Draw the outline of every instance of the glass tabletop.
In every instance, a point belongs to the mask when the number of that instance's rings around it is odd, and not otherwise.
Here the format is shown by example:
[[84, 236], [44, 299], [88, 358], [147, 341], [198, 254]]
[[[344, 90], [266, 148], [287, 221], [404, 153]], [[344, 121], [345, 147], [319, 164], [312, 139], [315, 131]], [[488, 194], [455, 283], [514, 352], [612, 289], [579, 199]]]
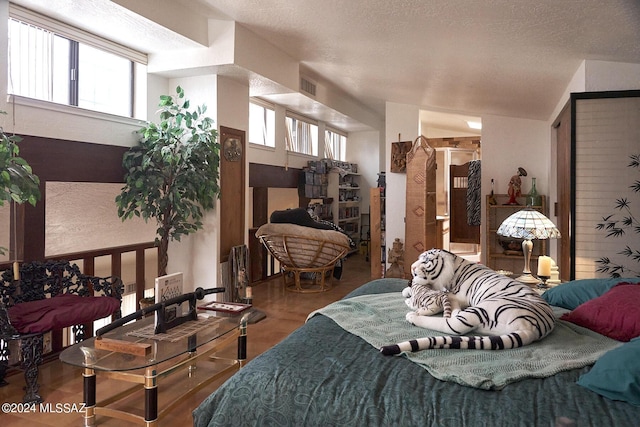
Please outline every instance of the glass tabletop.
[[153, 334], [154, 324], [154, 316], [149, 316], [145, 318], [115, 329], [103, 335], [103, 339], [114, 340], [125, 347], [128, 343], [148, 348], [148, 353], [144, 356], [97, 348], [95, 343], [98, 338], [94, 337], [69, 347], [60, 354], [60, 360], [65, 363], [76, 366], [90, 368], [102, 371], [127, 371], [145, 368], [163, 362], [190, 351], [232, 332], [238, 328], [243, 315], [208, 315], [198, 314], [198, 320], [187, 322], [171, 329], [165, 334]]

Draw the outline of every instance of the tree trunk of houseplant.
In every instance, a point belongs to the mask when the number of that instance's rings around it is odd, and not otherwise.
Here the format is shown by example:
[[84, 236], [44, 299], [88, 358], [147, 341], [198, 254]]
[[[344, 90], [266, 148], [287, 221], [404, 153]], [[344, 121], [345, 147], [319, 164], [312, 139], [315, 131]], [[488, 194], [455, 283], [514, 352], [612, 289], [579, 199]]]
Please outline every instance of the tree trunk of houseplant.
[[160, 240], [158, 254], [158, 272], [159, 276], [163, 276], [167, 274], [168, 258], [168, 251], [169, 239], [167, 235], [164, 235]]

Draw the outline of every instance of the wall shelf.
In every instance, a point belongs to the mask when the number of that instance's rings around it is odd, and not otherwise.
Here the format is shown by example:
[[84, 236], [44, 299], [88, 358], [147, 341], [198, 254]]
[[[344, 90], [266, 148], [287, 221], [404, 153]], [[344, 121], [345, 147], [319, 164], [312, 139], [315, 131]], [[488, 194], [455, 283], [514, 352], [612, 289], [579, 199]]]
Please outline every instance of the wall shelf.
[[[527, 208], [525, 201], [525, 196], [517, 198], [518, 205], [507, 205], [510, 196], [503, 194], [498, 194], [494, 196], [497, 203], [493, 205], [489, 204], [490, 196], [486, 196], [486, 216], [485, 229], [486, 235], [484, 251], [486, 258], [486, 265], [495, 270], [504, 270], [513, 272], [515, 277], [519, 276], [524, 266], [524, 256], [521, 250], [521, 245], [522, 239], [513, 239], [512, 246], [514, 250], [510, 251], [506, 250], [500, 241], [508, 241], [509, 239], [497, 235], [497, 230], [502, 222], [512, 214], [519, 211]], [[547, 254], [547, 240], [533, 240], [533, 246], [530, 269], [535, 272], [537, 268], [537, 260], [538, 256]], [[546, 196], [541, 195], [542, 204], [538, 206], [531, 206], [531, 207], [547, 216]]]
[[349, 172], [342, 174], [335, 171], [329, 171], [328, 176], [327, 195], [334, 200], [332, 207], [332, 212], [333, 222], [344, 230], [358, 246], [360, 242], [361, 214], [360, 175], [355, 172]]

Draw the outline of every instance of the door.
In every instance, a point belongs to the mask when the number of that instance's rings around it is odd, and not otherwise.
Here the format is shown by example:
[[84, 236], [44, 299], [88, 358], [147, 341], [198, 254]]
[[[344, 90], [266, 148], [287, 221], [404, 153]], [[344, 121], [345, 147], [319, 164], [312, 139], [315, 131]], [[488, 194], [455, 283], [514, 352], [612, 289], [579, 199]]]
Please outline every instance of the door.
[[220, 263], [228, 261], [232, 247], [244, 244], [245, 232], [245, 186], [245, 132], [221, 126], [220, 131], [221, 150], [220, 161]]
[[480, 224], [472, 225], [469, 224], [469, 202], [478, 204], [471, 209], [477, 209], [479, 216], [480, 202], [480, 198], [479, 194], [474, 202], [471, 202], [468, 197], [469, 181], [469, 173], [470, 161], [462, 165], [450, 165], [450, 175], [449, 179], [450, 189], [450, 242], [463, 243], [480, 244]]
[[[455, 243], [480, 245], [480, 225], [469, 225], [467, 218], [467, 196], [469, 163], [479, 157], [475, 150], [448, 148], [445, 151], [445, 165], [444, 169], [446, 186], [445, 186], [448, 210], [450, 218], [450, 242]], [[477, 252], [477, 248], [473, 247], [457, 247], [462, 252]]]
[[571, 257], [570, 238], [571, 192], [571, 109], [569, 104], [561, 113], [555, 125], [557, 145], [557, 195], [558, 201], [555, 206], [558, 224], [557, 225], [562, 236], [558, 243], [558, 250], [559, 258], [557, 262], [558, 264], [561, 280], [566, 281], [570, 280], [571, 273], [570, 266]]

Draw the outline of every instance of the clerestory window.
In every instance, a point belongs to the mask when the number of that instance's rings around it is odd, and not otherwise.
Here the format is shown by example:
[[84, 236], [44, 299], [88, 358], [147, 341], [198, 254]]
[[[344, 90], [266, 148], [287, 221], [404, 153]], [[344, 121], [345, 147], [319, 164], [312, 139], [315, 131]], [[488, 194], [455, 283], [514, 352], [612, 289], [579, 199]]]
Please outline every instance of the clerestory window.
[[288, 151], [315, 156], [318, 156], [318, 128], [317, 123], [311, 121], [300, 116], [295, 115], [292, 113], [287, 113], [286, 120], [287, 133], [286, 136], [286, 146]]
[[252, 100], [249, 105], [249, 142], [251, 143], [268, 147], [275, 147], [275, 113], [274, 108], [265, 103]]
[[8, 93], [15, 95], [79, 107], [86, 109], [128, 117], [133, 117], [134, 96], [134, 72], [136, 63], [146, 64], [146, 55], [11, 4], [8, 26]]
[[331, 159], [336, 160], [345, 161], [346, 155], [346, 151], [347, 137], [343, 134], [335, 130], [329, 129], [325, 129], [325, 157]]

